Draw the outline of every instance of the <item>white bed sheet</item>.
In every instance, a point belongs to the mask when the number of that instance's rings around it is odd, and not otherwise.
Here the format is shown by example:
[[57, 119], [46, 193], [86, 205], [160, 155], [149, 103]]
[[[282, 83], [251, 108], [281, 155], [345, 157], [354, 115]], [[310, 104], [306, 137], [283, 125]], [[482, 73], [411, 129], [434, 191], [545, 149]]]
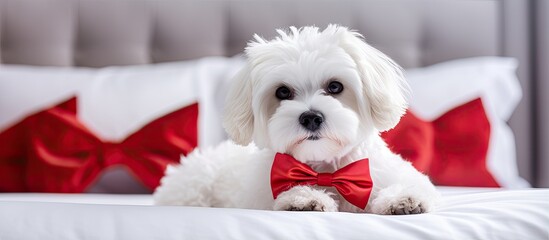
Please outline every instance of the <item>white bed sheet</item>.
[[368, 214], [309, 212], [283, 212], [254, 210], [161, 206], [152, 206], [152, 197], [148, 195], [65, 194], [0, 194], [0, 240], [21, 239], [72, 239], [255, 239], [467, 239], [549, 239], [549, 189], [509, 190], [480, 189], [476, 188], [439, 188], [443, 194], [443, 201], [435, 212], [426, 214], [405, 216], [383, 216]]

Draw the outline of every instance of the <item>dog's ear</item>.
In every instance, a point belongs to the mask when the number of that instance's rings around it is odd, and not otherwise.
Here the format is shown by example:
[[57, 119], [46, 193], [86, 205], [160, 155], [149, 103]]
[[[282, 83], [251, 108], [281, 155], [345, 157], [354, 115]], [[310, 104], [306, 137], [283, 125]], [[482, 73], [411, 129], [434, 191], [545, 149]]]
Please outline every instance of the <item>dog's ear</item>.
[[253, 36], [255, 40], [249, 41], [245, 50], [245, 54], [248, 59], [246, 65], [233, 77], [232, 85], [229, 90], [227, 97], [224, 113], [223, 125], [230, 138], [236, 143], [242, 145], [247, 145], [252, 141], [254, 132], [254, 118], [252, 104], [253, 93], [252, 70], [265, 58], [264, 55], [273, 52], [268, 48], [266, 47], [267, 41], [256, 34]]
[[402, 69], [390, 58], [365, 42], [360, 34], [349, 30], [347, 28], [334, 26], [329, 27], [335, 28], [336, 34], [340, 34], [340, 45], [353, 59], [357, 65], [360, 77], [363, 83], [363, 93], [366, 103], [362, 103], [362, 110], [370, 113], [375, 127], [380, 131], [385, 131], [391, 129], [397, 124], [407, 108], [407, 98], [409, 91], [409, 87], [403, 76]]
[[252, 108], [252, 84], [250, 78], [250, 66], [248, 64], [235, 75], [228, 93], [224, 113], [223, 126], [231, 139], [236, 143], [242, 145], [246, 145], [250, 143], [252, 139], [254, 118]]

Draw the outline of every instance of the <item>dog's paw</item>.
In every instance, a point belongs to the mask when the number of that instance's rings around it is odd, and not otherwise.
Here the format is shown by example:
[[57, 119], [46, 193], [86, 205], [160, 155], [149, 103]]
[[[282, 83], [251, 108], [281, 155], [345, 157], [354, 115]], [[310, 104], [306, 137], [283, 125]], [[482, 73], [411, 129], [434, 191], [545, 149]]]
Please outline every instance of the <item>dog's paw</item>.
[[409, 198], [402, 199], [398, 202], [395, 204], [390, 206], [388, 210], [388, 213], [392, 215], [403, 215], [416, 214], [425, 213], [426, 209], [422, 206], [421, 202], [411, 197], [407, 197]]
[[331, 197], [332, 193], [328, 193], [323, 190], [314, 189], [308, 186], [296, 186], [289, 190], [280, 194], [275, 201], [273, 209], [275, 210], [298, 211], [320, 211], [333, 212], [338, 210], [338, 206], [335, 200]]
[[287, 211], [326, 211], [326, 207], [315, 200], [310, 200], [312, 201], [306, 201], [302, 202], [292, 205], [288, 205]]
[[371, 207], [372, 212], [377, 214], [392, 215], [404, 215], [425, 213], [430, 211], [438, 198], [438, 193], [429, 191], [418, 191], [417, 189], [409, 188], [396, 184], [380, 191], [372, 202]]

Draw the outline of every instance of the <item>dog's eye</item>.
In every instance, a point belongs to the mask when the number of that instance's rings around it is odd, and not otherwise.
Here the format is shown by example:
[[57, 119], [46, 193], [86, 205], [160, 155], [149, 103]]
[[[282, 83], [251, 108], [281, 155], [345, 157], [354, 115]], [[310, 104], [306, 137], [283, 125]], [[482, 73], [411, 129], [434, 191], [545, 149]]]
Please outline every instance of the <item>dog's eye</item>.
[[342, 84], [340, 82], [336, 81], [333, 81], [328, 84], [326, 91], [331, 94], [338, 94], [342, 92], [344, 88]]
[[277, 87], [276, 93], [276, 97], [281, 100], [285, 100], [293, 98], [292, 97], [292, 93], [291, 91], [288, 87], [282, 86], [278, 88]]

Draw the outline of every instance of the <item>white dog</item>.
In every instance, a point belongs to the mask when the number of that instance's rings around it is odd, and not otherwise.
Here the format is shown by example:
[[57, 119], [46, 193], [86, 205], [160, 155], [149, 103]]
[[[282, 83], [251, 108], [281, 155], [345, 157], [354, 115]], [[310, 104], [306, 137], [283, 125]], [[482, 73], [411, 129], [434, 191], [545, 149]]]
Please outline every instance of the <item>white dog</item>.
[[[317, 27], [291, 28], [289, 33], [278, 30], [280, 36], [269, 42], [256, 35], [254, 41], [249, 43], [246, 52], [248, 59], [246, 66], [236, 75], [233, 87], [229, 91], [224, 120], [224, 126], [234, 143], [226, 142], [215, 148], [198, 150], [183, 158], [179, 166], [169, 168], [153, 196], [157, 204], [195, 206], [247, 208], [256, 209], [367, 212], [379, 214], [411, 214], [427, 212], [432, 209], [438, 197], [436, 189], [427, 177], [416, 170], [411, 164], [389, 150], [379, 133], [393, 128], [399, 121], [407, 106], [406, 98], [407, 86], [399, 66], [388, 57], [363, 41], [361, 35], [342, 26], [331, 25], [321, 32]], [[274, 157], [278, 153], [287, 153], [318, 172], [333, 172], [361, 159], [368, 158], [373, 187], [365, 208], [360, 208], [347, 201], [332, 187], [324, 187], [316, 185], [296, 185], [274, 197], [271, 189], [270, 176]]]

